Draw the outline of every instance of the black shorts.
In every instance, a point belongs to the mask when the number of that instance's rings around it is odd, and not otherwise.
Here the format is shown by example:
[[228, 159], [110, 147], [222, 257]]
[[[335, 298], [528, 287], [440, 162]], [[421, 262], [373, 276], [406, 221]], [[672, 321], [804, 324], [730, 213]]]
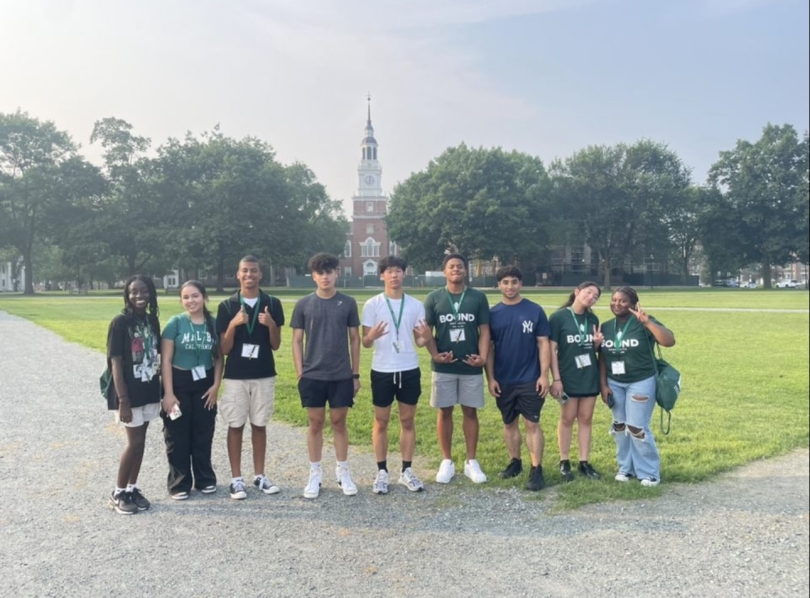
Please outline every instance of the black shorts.
[[353, 379], [330, 381], [315, 380], [301, 377], [298, 382], [298, 389], [301, 400], [302, 406], [306, 408], [324, 408], [328, 402], [330, 409], [352, 407], [354, 403], [354, 386]]
[[384, 408], [390, 407], [395, 399], [401, 403], [412, 405], [416, 405], [421, 394], [421, 370], [417, 368], [403, 372], [380, 372], [372, 370], [370, 374], [372, 395], [372, 402], [374, 406]]
[[501, 412], [504, 424], [512, 424], [518, 416], [522, 415], [526, 421], [539, 422], [541, 412], [545, 399], [540, 397], [536, 389], [536, 384], [534, 382], [518, 385], [500, 385], [501, 396], [495, 399], [497, 406]]

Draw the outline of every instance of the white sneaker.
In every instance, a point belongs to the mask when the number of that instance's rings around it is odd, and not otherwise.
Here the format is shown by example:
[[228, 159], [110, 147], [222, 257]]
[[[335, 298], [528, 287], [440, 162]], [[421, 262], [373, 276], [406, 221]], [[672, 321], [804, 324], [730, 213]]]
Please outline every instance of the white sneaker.
[[338, 484], [341, 486], [344, 495], [351, 496], [358, 494], [358, 490], [350, 475], [348, 466], [337, 466], [335, 471]]
[[253, 483], [254, 487], [261, 490], [264, 494], [275, 494], [280, 492], [280, 488], [277, 486], [268, 478], [263, 474], [262, 474], [255, 477]]
[[389, 476], [387, 471], [380, 469], [373, 484], [372, 491], [376, 494], [388, 494]]
[[406, 486], [409, 491], [415, 492], [422, 491], [424, 487], [422, 482], [414, 473], [410, 467], [407, 467], [401, 474], [399, 480], [399, 484]]
[[304, 490], [303, 495], [305, 498], [314, 499], [318, 497], [320, 491], [323, 475], [322, 467], [311, 467], [310, 469], [309, 480]]
[[445, 484], [449, 483], [455, 475], [455, 467], [453, 461], [449, 459], [444, 459], [441, 463], [438, 471], [436, 475], [436, 482], [440, 483]]
[[625, 482], [629, 482], [634, 476], [631, 474], [620, 471], [614, 477], [615, 481], [625, 483]]
[[487, 481], [487, 478], [481, 469], [477, 460], [473, 459], [465, 461], [464, 470], [464, 475], [475, 483], [483, 483]]
[[648, 487], [654, 487], [659, 485], [660, 484], [660, 480], [656, 478], [652, 477], [648, 478], [645, 478], [640, 481], [641, 486]]

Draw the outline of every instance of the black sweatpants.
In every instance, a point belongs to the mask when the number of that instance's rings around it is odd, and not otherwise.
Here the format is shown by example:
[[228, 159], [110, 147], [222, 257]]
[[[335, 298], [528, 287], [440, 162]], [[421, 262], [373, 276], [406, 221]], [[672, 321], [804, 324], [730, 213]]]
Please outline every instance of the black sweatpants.
[[181, 417], [171, 420], [165, 413], [161, 414], [164, 424], [164, 436], [169, 467], [167, 485], [169, 493], [190, 492], [193, 486], [199, 490], [216, 483], [216, 477], [211, 461], [212, 447], [217, 411], [216, 406], [210, 410], [205, 407], [205, 400], [201, 396], [212, 386], [214, 369], [208, 370], [205, 378], [197, 381], [193, 380], [191, 371], [173, 368], [173, 389], [182, 413]]

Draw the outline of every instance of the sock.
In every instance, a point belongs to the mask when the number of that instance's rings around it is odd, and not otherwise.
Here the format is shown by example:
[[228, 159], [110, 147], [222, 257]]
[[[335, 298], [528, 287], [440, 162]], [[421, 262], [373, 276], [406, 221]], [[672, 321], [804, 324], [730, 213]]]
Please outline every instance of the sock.
[[560, 465], [569, 465], [570, 467], [570, 460], [568, 459], [563, 459], [565, 460], [560, 460]]
[[126, 492], [132, 492], [136, 486], [134, 485], [136, 484], [128, 484], [126, 487]]
[[318, 462], [310, 462], [311, 469], [312, 468], [322, 469], [321, 468], [321, 463], [320, 461]]
[[126, 491], [126, 488], [120, 488], [116, 487], [114, 494], [116, 497], [121, 493]]
[[337, 466], [341, 468], [348, 468], [348, 462], [346, 461], [337, 461]]
[[241, 475], [237, 477], [233, 477], [232, 479], [232, 483], [241, 482], [243, 482], [244, 481]]
[[383, 470], [387, 472], [387, 462], [388, 461], [384, 460], [383, 461], [379, 461], [377, 462], [378, 470]]
[[254, 481], [255, 481], [261, 478], [264, 474], [255, 474], [254, 477]]
[[522, 459], [520, 458], [512, 458], [512, 462], [522, 465]]
[[406, 469], [411, 467], [412, 465], [412, 461], [402, 461], [402, 471], [404, 472]]

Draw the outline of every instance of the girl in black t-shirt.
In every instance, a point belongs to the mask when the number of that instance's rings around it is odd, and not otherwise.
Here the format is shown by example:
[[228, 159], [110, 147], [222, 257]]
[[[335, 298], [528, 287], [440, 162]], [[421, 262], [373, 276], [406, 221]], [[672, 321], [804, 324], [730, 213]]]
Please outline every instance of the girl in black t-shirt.
[[121, 514], [130, 514], [150, 508], [150, 504], [137, 487], [137, 480], [143, 457], [146, 433], [149, 422], [158, 417], [160, 410], [160, 329], [156, 289], [150, 277], [136, 275], [127, 279], [124, 288], [124, 310], [110, 322], [107, 344], [107, 356], [117, 396], [117, 420], [126, 427], [127, 444], [120, 459], [116, 487], [110, 498], [109, 506]]

